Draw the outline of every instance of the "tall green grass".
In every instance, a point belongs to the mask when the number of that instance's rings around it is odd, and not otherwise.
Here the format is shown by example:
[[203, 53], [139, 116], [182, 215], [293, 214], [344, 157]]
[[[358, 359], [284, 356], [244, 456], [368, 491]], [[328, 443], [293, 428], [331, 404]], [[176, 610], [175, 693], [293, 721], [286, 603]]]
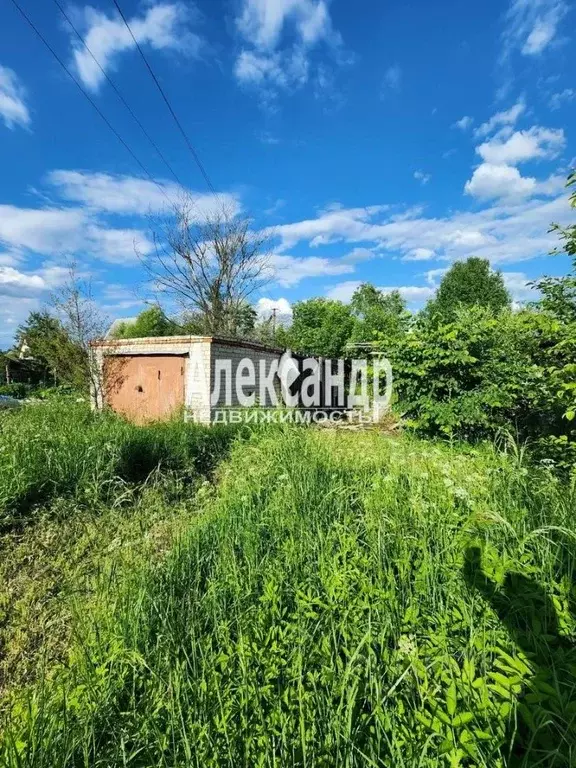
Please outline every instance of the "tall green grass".
[[157, 468], [191, 474], [207, 472], [217, 464], [237, 430], [229, 426], [212, 428], [176, 421], [139, 427], [110, 414], [92, 413], [86, 403], [61, 400], [31, 405], [0, 415], [0, 529], [36, 515], [36, 508], [62, 496], [74, 497], [78, 503], [90, 503], [104, 499], [113, 500], [120, 492], [122, 483], [141, 483]]
[[572, 649], [575, 553], [574, 492], [544, 473], [534, 477], [518, 460], [487, 449], [465, 450], [403, 439], [390, 441], [375, 434], [331, 434], [302, 430], [274, 431], [237, 446], [221, 471], [217, 496], [207, 502], [204, 518], [187, 532], [164, 563], [138, 571], [111, 595], [103, 584], [103, 610], [76, 616], [77, 641], [66, 666], [16, 704], [4, 735], [1, 758], [7, 766], [251, 766], [573, 766], [576, 740], [576, 658]]

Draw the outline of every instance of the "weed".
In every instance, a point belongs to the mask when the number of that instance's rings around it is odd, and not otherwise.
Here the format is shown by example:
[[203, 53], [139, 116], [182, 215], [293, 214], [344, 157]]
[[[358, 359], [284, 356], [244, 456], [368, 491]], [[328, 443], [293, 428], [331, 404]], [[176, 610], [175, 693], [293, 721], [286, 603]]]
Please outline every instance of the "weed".
[[122, 581], [102, 586], [95, 609], [74, 615], [75, 640], [66, 663], [14, 703], [1, 757], [8, 766], [306, 766], [572, 766], [576, 704], [573, 601], [574, 551], [573, 492], [544, 471], [531, 475], [516, 455], [511, 459], [486, 446], [466, 449], [368, 433], [281, 429], [258, 435], [234, 447], [231, 458], [220, 467], [217, 491], [200, 502], [205, 513], [182, 533], [165, 559], [130, 571]]

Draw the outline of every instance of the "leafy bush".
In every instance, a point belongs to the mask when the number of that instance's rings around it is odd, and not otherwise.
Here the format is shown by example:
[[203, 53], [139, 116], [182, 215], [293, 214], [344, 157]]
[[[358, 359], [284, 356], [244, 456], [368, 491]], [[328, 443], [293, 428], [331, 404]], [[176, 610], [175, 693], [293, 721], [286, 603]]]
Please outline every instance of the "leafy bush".
[[500, 427], [521, 424], [528, 416], [527, 412], [535, 387], [542, 377], [542, 371], [533, 364], [532, 351], [537, 342], [524, 318], [507, 313], [496, 316], [488, 310], [478, 307], [457, 310], [453, 321], [442, 323], [425, 320], [415, 326], [412, 332], [400, 338], [391, 350], [396, 390], [402, 408], [420, 431], [431, 436], [446, 436], [474, 439], [491, 436]]
[[19, 399], [23, 399], [30, 396], [33, 390], [32, 385], [25, 383], [19, 383], [15, 382], [8, 384], [0, 384], [0, 395], [12, 397]]
[[438, 318], [422, 318], [407, 335], [399, 338], [389, 350], [393, 365], [398, 405], [412, 425], [423, 435], [473, 440], [491, 438], [503, 429], [530, 443], [535, 458], [551, 461], [562, 469], [571, 470], [576, 458], [576, 437], [571, 410], [575, 392], [574, 375], [576, 368], [576, 325], [564, 325], [545, 312], [531, 310], [493, 314], [490, 310], [475, 307], [458, 310], [451, 322], [438, 322]]
[[46, 387], [34, 390], [34, 397], [42, 400], [49, 399], [61, 399], [65, 397], [86, 398], [86, 394], [68, 385], [58, 385], [56, 386]]

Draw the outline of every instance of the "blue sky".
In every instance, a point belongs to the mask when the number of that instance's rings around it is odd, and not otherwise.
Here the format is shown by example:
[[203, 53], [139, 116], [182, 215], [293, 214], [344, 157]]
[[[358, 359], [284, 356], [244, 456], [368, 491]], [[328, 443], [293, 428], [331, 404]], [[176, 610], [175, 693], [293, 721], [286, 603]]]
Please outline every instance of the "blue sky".
[[[384, 289], [399, 287], [413, 309], [423, 305], [452, 261], [474, 255], [485, 257], [501, 270], [516, 301], [531, 298], [526, 282], [542, 274], [563, 274], [570, 266], [565, 258], [546, 255], [555, 243], [548, 224], [573, 221], [563, 184], [576, 156], [576, 90], [570, 34], [576, 23], [575, 9], [565, 0], [490, 0], [474, 5], [454, 0], [400, 2], [396, 0], [206, 0], [188, 2], [121, 0], [120, 4], [198, 152], [220, 199], [253, 218], [256, 228], [274, 227], [273, 278], [257, 299], [262, 312], [276, 305], [287, 315], [294, 300], [319, 295], [348, 300], [359, 282], [370, 281]], [[144, 252], [151, 247], [147, 214], [164, 208], [165, 198], [114, 136], [9, 1], [0, 6], [0, 347], [9, 345], [15, 327], [61, 283], [71, 257], [92, 280], [99, 303], [111, 317], [132, 316], [142, 309], [146, 290], [134, 243]], [[106, 73], [113, 79], [186, 188], [198, 197], [198, 208], [210, 209], [215, 203], [110, 0], [100, 0], [91, 5], [63, 5]], [[179, 191], [173, 179], [51, 0], [17, 0], [169, 198]]]

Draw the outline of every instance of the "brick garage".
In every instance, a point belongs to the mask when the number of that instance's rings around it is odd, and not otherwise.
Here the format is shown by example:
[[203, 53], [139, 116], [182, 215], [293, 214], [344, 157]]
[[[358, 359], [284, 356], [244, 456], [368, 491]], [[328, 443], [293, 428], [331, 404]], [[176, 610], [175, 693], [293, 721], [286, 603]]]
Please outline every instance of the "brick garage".
[[[220, 386], [220, 396], [215, 405], [211, 405], [211, 393], [214, 388], [218, 365], [218, 361], [231, 360], [233, 378], [242, 359], [249, 358], [254, 362], [256, 373], [255, 392], [259, 391], [259, 377], [261, 366], [268, 372], [273, 362], [279, 360], [283, 350], [251, 342], [246, 342], [218, 337], [180, 336], [172, 337], [108, 340], [94, 343], [92, 347], [93, 360], [100, 372], [101, 387], [91, 393], [94, 407], [101, 409], [107, 406], [138, 423], [167, 418], [179, 410], [199, 423], [211, 423], [215, 409], [225, 406], [225, 390]], [[229, 405], [238, 405], [235, 399]], [[234, 386], [231, 391], [235, 398]]]

